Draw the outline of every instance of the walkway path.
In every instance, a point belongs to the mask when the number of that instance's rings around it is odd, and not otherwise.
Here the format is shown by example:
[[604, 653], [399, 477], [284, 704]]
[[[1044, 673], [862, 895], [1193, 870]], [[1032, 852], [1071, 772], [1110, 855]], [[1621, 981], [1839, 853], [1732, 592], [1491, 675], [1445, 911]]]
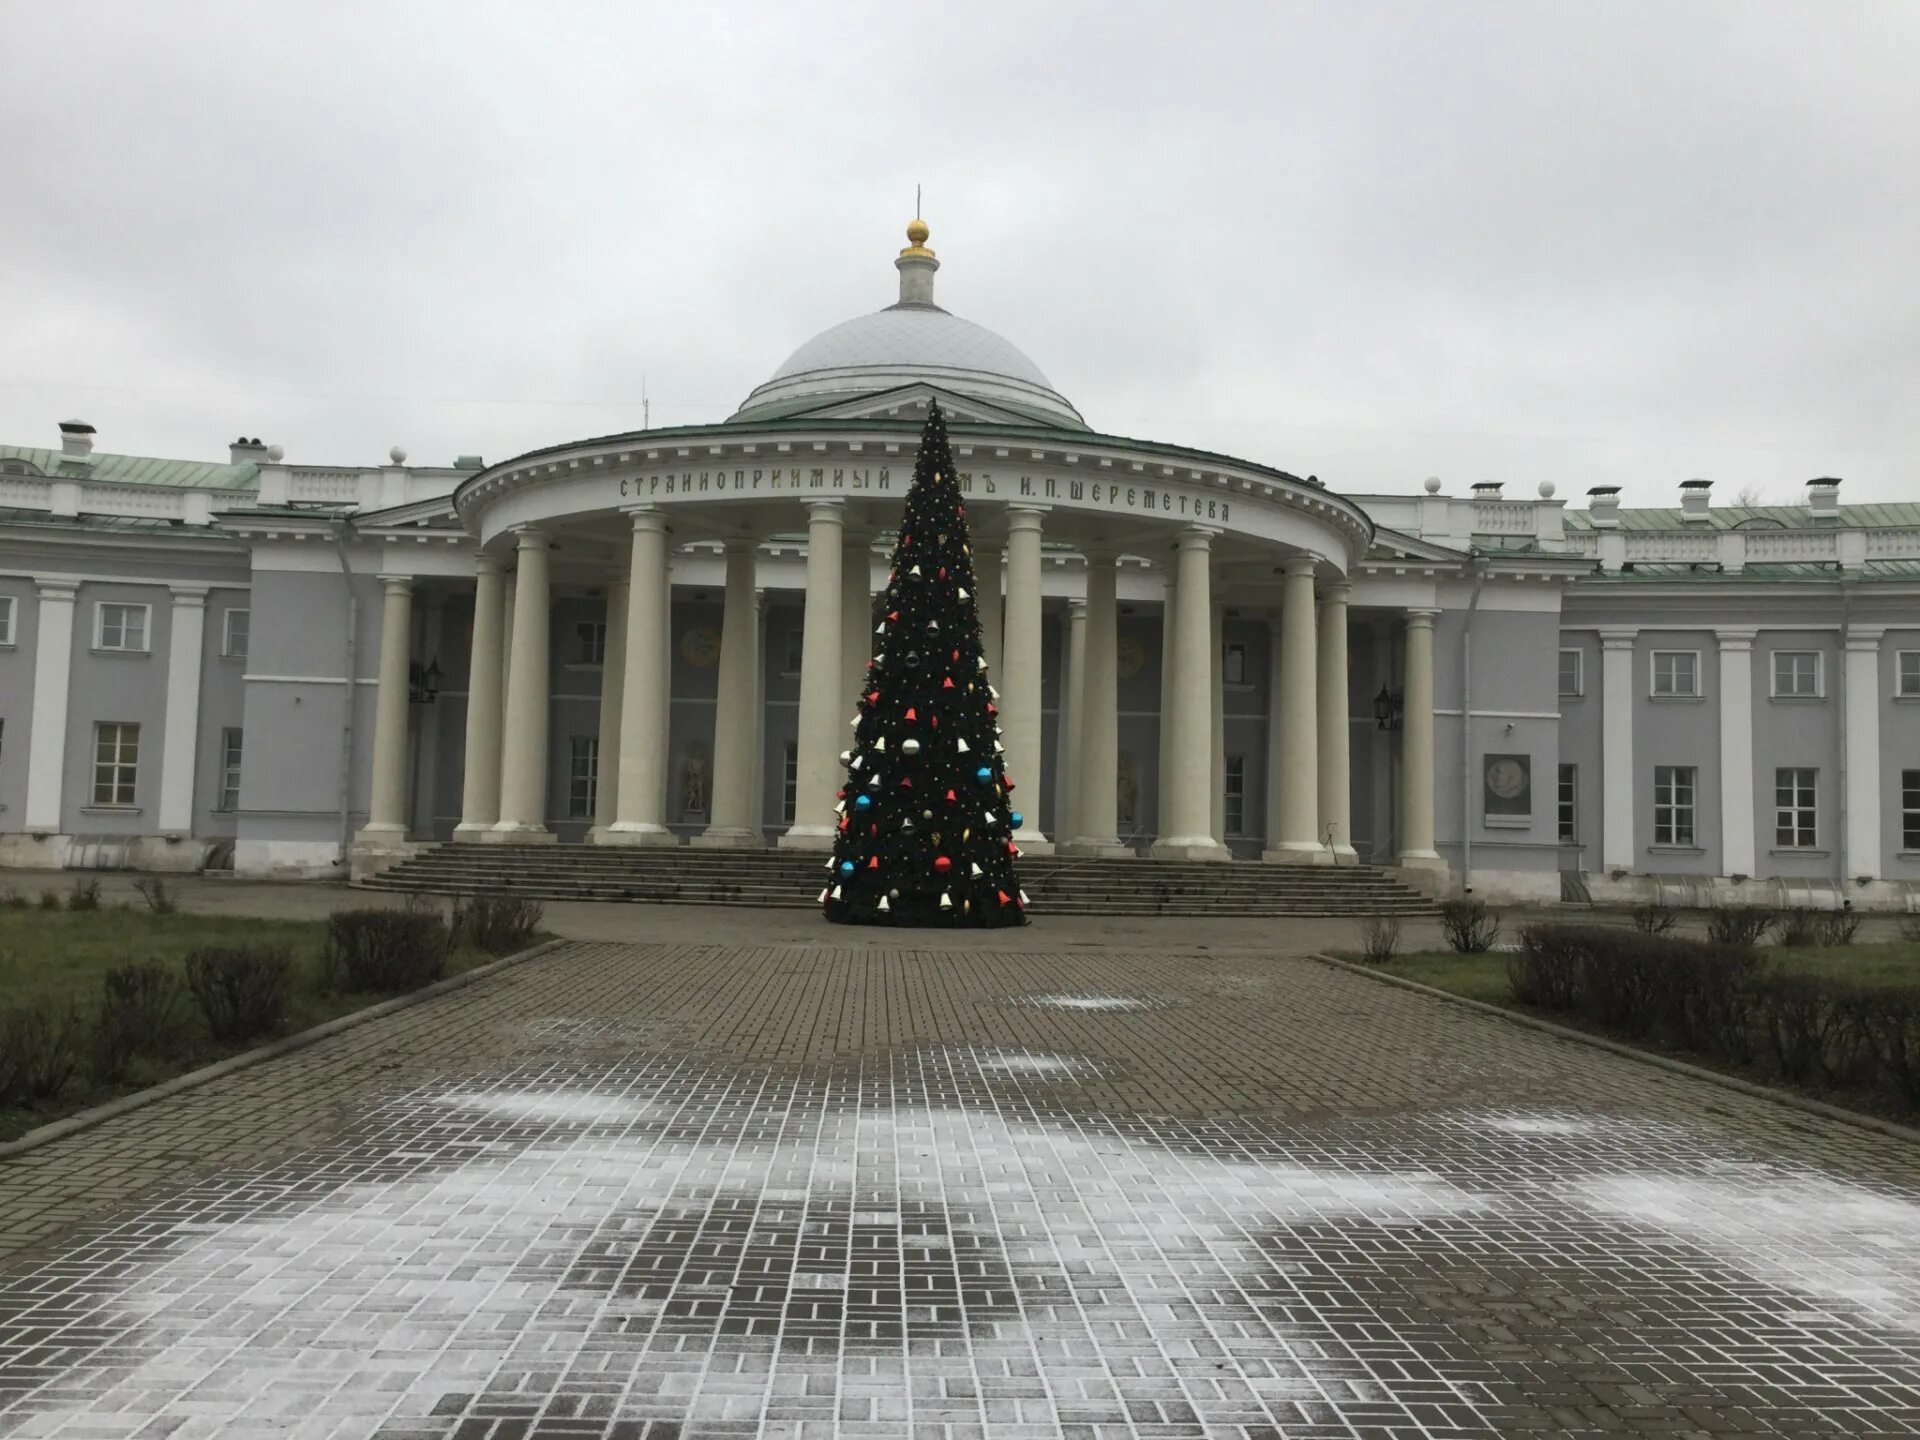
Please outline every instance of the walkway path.
[[0, 1165], [0, 1436], [550, 1436], [1061, 1436], [1863, 1435], [1920, 1433], [1920, 1151], [1297, 959], [1275, 959], [1239, 933], [1088, 942], [1080, 926], [1001, 932], [976, 951], [959, 937], [829, 931], [800, 917], [627, 908], [560, 921], [571, 934], [624, 923], [653, 938], [630, 944], [584, 939], [490, 980]]

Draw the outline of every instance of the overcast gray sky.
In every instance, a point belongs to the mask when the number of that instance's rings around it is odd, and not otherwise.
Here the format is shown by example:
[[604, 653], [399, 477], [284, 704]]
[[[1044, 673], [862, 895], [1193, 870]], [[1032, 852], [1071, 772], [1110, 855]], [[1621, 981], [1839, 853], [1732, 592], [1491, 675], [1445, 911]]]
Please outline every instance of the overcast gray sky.
[[1792, 500], [1811, 475], [1843, 475], [1847, 500], [1912, 497], [1920, 474], [1920, 3], [1062, 4], [341, 4], [10, 0], [0, 11], [0, 149], [8, 182], [0, 233], [0, 441], [51, 445], [59, 418], [93, 421], [106, 451], [210, 457], [244, 431], [312, 463], [374, 463], [396, 442], [425, 464], [639, 427], [643, 376], [656, 424], [721, 420], [809, 334], [894, 299], [893, 256], [922, 181], [944, 305], [1013, 339], [1099, 430], [1219, 449], [1362, 492], [1501, 478], [1512, 492], [1619, 482], [1638, 503], [1671, 503], [1684, 477]]

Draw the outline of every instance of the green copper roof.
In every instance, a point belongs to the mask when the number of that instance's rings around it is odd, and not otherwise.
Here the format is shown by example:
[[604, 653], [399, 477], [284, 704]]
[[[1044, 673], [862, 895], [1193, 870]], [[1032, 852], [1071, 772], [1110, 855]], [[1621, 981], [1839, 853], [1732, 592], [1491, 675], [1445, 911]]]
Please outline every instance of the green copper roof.
[[172, 488], [232, 491], [252, 489], [257, 485], [257, 466], [252, 463], [231, 464], [95, 453], [78, 463], [57, 450], [0, 445], [0, 463], [10, 460], [26, 461], [45, 478], [124, 484], [140, 484]]
[[[1920, 502], [1898, 502], [1839, 506], [1837, 521], [1815, 522], [1804, 506], [1732, 506], [1711, 508], [1703, 520], [1684, 520], [1679, 508], [1621, 508], [1617, 514], [1619, 531], [1689, 530], [1730, 530], [1754, 521], [1745, 528], [1760, 529], [1776, 526], [1789, 529], [1895, 527], [1920, 526]], [[1593, 530], [1590, 511], [1569, 509], [1564, 512], [1565, 525], [1568, 530]]]

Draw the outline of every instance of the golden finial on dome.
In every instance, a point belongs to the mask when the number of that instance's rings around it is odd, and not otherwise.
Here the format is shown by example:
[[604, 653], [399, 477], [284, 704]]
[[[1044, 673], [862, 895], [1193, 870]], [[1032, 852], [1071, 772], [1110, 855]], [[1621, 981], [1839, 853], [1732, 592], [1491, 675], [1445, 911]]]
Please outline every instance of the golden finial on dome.
[[929, 226], [917, 216], [907, 225], [906, 234], [910, 244], [900, 251], [901, 256], [933, 258], [934, 252], [925, 245], [930, 233]]

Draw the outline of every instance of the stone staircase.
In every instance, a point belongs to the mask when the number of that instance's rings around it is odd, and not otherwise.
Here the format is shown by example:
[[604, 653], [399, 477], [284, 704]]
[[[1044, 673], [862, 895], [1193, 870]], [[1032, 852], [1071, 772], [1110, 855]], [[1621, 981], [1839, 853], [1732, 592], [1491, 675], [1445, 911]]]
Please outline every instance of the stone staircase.
[[[509, 894], [550, 901], [598, 901], [801, 908], [814, 906], [825, 875], [825, 854], [794, 851], [444, 844], [424, 850], [361, 884], [370, 889], [448, 894]], [[1285, 866], [1250, 863], [1211, 864], [1065, 857], [1024, 857], [1018, 865], [1033, 915], [1298, 916], [1419, 915], [1435, 913], [1433, 901], [1378, 868]]]

